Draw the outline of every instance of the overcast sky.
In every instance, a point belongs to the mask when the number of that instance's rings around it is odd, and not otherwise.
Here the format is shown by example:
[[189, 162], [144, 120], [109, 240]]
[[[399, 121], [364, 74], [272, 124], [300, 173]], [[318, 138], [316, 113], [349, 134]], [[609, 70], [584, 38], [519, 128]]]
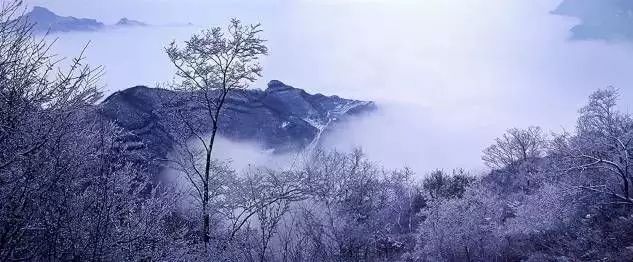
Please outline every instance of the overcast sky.
[[[277, 79], [309, 91], [379, 101], [386, 110], [378, 117], [361, 120], [347, 130], [355, 135], [343, 132], [331, 138], [333, 144], [359, 145], [390, 166], [409, 165], [422, 169], [481, 166], [480, 151], [507, 128], [539, 125], [553, 131], [573, 127], [577, 110], [593, 90], [611, 85], [621, 88], [623, 95], [622, 109], [628, 110], [633, 100], [633, 73], [633, 46], [629, 43], [583, 42], [569, 41], [569, 29], [578, 22], [573, 19], [548, 14], [559, 4], [557, 0], [259, 0], [119, 0], [97, 1], [75, 0], [30, 0], [30, 4], [48, 7], [59, 14], [95, 18], [111, 25], [123, 16], [157, 25], [193, 22], [195, 27], [161, 27], [59, 35], [58, 52], [71, 56], [90, 39], [93, 43], [88, 53], [91, 62], [105, 65], [108, 90], [113, 91], [139, 84], [149, 85], [170, 79], [173, 72], [161, 49], [170, 39], [184, 39], [202, 26], [224, 24], [229, 17], [238, 17], [248, 22], [262, 22], [271, 52], [265, 63], [265, 76], [256, 86], [262, 88], [268, 80]], [[388, 155], [405, 155], [402, 159], [392, 159]]]

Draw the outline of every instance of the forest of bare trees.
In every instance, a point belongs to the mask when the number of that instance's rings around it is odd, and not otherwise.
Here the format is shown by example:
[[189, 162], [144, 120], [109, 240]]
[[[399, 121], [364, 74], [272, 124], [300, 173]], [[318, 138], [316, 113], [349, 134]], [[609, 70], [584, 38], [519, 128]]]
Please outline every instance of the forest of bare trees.
[[[306, 153], [290, 168], [276, 169], [253, 166], [238, 172], [229, 163], [214, 159], [214, 135], [221, 122], [224, 99], [229, 92], [240, 92], [261, 75], [258, 59], [268, 53], [259, 25], [244, 25], [233, 19], [226, 28], [213, 28], [191, 38], [182, 48], [175, 43], [165, 49], [177, 70], [178, 81], [170, 88], [196, 92], [198, 99], [190, 104], [208, 109], [208, 115], [197, 118], [181, 115], [183, 140], [173, 150], [178, 153], [171, 159], [151, 159], [127, 138], [134, 135], [101, 117], [93, 106], [101, 97], [101, 68], [87, 66], [83, 57], [63, 60], [49, 52], [50, 44], [32, 34], [30, 22], [16, 18], [25, 10], [20, 2], [3, 3], [0, 20], [0, 261], [633, 261], [633, 118], [617, 109], [618, 90], [611, 87], [595, 91], [580, 110], [575, 131], [548, 134], [538, 127], [511, 128], [483, 152], [482, 159], [492, 170], [484, 174], [472, 174], [461, 169], [415, 174], [407, 168], [388, 170], [369, 160], [360, 149], [349, 152], [318, 150]], [[185, 186], [158, 179], [149, 166], [156, 161], [180, 177]], [[211, 126], [211, 138], [199, 130]]]

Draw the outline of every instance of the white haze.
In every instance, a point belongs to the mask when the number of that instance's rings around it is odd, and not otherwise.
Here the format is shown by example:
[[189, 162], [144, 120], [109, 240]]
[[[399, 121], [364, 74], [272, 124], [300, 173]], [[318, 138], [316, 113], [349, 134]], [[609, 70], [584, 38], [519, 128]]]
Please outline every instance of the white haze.
[[[628, 111], [633, 94], [629, 86], [633, 81], [633, 48], [630, 43], [570, 42], [568, 30], [578, 21], [548, 14], [560, 2], [553, 0], [474, 0], [306, 1], [242, 1], [164, 0], [160, 1], [132, 0], [94, 1], [94, 5], [78, 0], [42, 1], [30, 3], [46, 6], [61, 14], [95, 18], [111, 23], [124, 16], [160, 25], [191, 22], [197, 25], [224, 24], [228, 17], [237, 16], [248, 22], [263, 22], [271, 54], [265, 61], [265, 76], [255, 86], [263, 89], [267, 80], [278, 79], [309, 92], [378, 101], [381, 110], [372, 116], [356, 119], [326, 139], [326, 145], [342, 149], [361, 145], [371, 158], [391, 168], [410, 166], [421, 174], [436, 168], [481, 168], [480, 151], [507, 128], [537, 125], [553, 131], [573, 128], [577, 110], [593, 90], [611, 85], [619, 87], [623, 93], [622, 108]], [[156, 26], [147, 28], [111, 29], [94, 33], [71, 33], [58, 35], [57, 51], [63, 55], [74, 56], [88, 40], [93, 40], [88, 52], [89, 62], [106, 66], [106, 81], [108, 93], [138, 84], [149, 85], [172, 79], [173, 70], [161, 49], [172, 39], [185, 39], [201, 27]]]
[[216, 141], [214, 148], [214, 157], [226, 163], [229, 163], [232, 168], [239, 173], [241, 173], [251, 168], [256, 168], [259, 166], [263, 166], [280, 170], [292, 169], [300, 164], [304, 158], [304, 154], [298, 153], [286, 154], [282, 155], [278, 154], [273, 154], [271, 150], [269, 150], [254, 142], [239, 142], [220, 137]]

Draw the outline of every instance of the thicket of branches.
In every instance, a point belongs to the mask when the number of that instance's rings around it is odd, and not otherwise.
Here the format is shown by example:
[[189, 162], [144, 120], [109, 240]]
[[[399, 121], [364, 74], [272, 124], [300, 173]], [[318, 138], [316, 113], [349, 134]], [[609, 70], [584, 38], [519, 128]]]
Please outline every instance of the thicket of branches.
[[[616, 109], [618, 91], [611, 88], [596, 91], [580, 111], [576, 131], [546, 136], [540, 128], [511, 129], [484, 152], [482, 159], [494, 170], [477, 177], [459, 169], [449, 172], [438, 170], [423, 176], [414, 174], [408, 169], [386, 170], [368, 160], [360, 150], [347, 153], [318, 151], [308, 154], [294, 168], [283, 170], [253, 167], [238, 174], [229, 164], [210, 159], [212, 147], [197, 130], [205, 118], [184, 118], [192, 129], [181, 131], [204, 144], [200, 148], [182, 142], [179, 155], [170, 162], [189, 186], [182, 188], [157, 179], [147, 168], [149, 162], [140, 145], [130, 142], [133, 135], [102, 119], [93, 104], [101, 97], [98, 86], [101, 70], [84, 65], [83, 59], [61, 60], [49, 54], [46, 42], [31, 35], [31, 25], [26, 21], [14, 19], [24, 11], [18, 2], [4, 3], [0, 19], [0, 260], [87, 261], [576, 261], [592, 260], [629, 261], [633, 259], [632, 167], [633, 117]], [[253, 57], [267, 53], [257, 26], [244, 26], [233, 20], [227, 42], [218, 28], [192, 40], [184, 50], [173, 45], [167, 50], [184, 80], [181, 84], [199, 95], [223, 95], [229, 88], [242, 89], [259, 74], [260, 68]], [[214, 129], [221, 114], [220, 100], [200, 100], [208, 108]], [[235, 44], [245, 47], [244, 39], [256, 50], [235, 51]], [[225, 49], [209, 49], [210, 55], [195, 48], [220, 45]], [[197, 66], [187, 68], [186, 63], [199, 60]], [[236, 60], [225, 54], [235, 54]]]

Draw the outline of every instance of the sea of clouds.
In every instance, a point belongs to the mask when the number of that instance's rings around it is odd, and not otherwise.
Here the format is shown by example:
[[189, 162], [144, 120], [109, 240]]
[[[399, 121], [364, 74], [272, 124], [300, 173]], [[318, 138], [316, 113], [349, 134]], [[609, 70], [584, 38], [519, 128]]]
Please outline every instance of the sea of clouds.
[[[560, 1], [546, 0], [436, 0], [414, 1], [399, 0], [383, 1], [342, 0], [338, 1], [261, 1], [256, 4], [244, 1], [210, 1], [196, 0], [174, 1], [120, 0], [95, 2], [94, 6], [78, 0], [30, 1], [49, 7], [60, 14], [96, 18], [111, 24], [121, 17], [142, 20], [156, 26], [132, 28], [109, 28], [100, 32], [56, 34], [55, 51], [65, 56], [75, 56], [89, 40], [88, 62], [105, 66], [104, 82], [107, 94], [136, 85], [149, 85], [172, 80], [174, 71], [162, 49], [172, 40], [183, 40], [208, 25], [222, 25], [231, 17], [239, 17], [249, 23], [262, 22], [271, 54], [263, 62], [265, 68], [264, 77], [253, 86], [262, 89], [269, 80], [278, 79], [309, 92], [376, 101], [381, 109], [374, 114], [354, 119], [324, 140], [328, 147], [344, 150], [361, 146], [371, 158], [389, 168], [411, 167], [420, 174], [439, 168], [483, 169], [480, 152], [507, 128], [540, 125], [547, 131], [573, 130], [577, 111], [592, 91], [612, 84], [622, 91], [622, 110], [629, 111], [633, 97], [633, 73], [633, 44], [624, 42], [570, 41], [568, 30], [579, 21], [549, 14]], [[267, 162], [255, 153], [252, 162]], [[177, 26], [173, 24], [193, 22], [195, 26]], [[237, 145], [225, 143], [226, 153]], [[234, 159], [241, 157], [227, 153], [223, 157]]]

